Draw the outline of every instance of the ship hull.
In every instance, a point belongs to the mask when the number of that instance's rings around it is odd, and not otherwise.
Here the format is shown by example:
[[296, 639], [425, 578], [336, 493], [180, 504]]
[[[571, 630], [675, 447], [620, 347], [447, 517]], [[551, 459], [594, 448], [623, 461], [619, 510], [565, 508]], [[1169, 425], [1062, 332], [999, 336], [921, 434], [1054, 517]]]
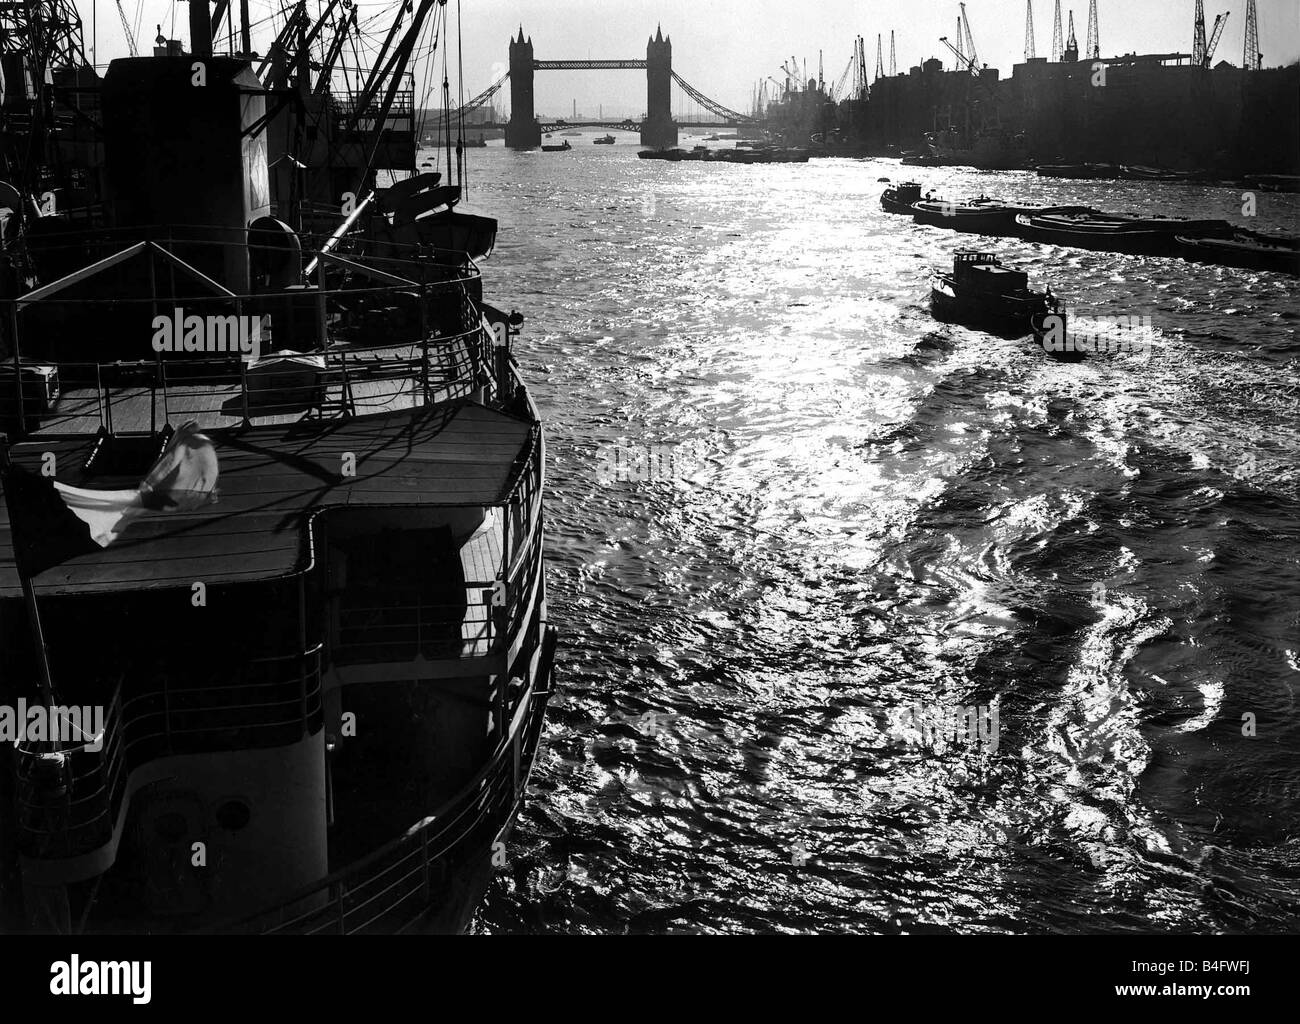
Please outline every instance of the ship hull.
[[969, 207], [929, 202], [924, 202], [913, 205], [913, 212], [917, 223], [963, 232], [990, 235], [1002, 235], [1010, 233], [1013, 224], [1014, 212], [1005, 207], [996, 206], [987, 208]]
[[1045, 312], [1046, 307], [1042, 296], [1033, 294], [1025, 296], [979, 295], [969, 296], [958, 292], [951, 276], [939, 274], [931, 290], [930, 303], [932, 314], [941, 321], [956, 323], [1000, 336], [1019, 337], [1030, 334], [1032, 330], [1032, 318]]
[[1215, 239], [1180, 237], [1176, 239], [1184, 258], [1190, 261], [1281, 273], [1300, 277], [1300, 249], [1293, 241], [1287, 244], [1245, 235], [1237, 239]]

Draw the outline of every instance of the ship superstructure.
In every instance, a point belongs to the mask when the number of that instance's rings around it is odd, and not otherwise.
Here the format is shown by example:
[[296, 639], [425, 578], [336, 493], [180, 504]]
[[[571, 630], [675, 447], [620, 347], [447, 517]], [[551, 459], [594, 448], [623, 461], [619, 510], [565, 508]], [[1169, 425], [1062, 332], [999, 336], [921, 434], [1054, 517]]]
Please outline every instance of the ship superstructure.
[[[307, 65], [306, 26], [293, 24], [267, 58], [212, 53], [208, 4], [193, 2], [192, 50], [115, 60], [102, 78], [84, 73], [92, 145], [81, 154], [88, 194], [60, 203], [70, 159], [0, 187], [14, 196], [4, 249], [0, 416], [7, 437], [4, 510], [0, 510], [0, 707], [91, 708], [82, 736], [29, 735], [0, 749], [0, 895], [7, 925], [42, 931], [293, 931], [355, 933], [465, 927], [492, 871], [492, 854], [518, 813], [541, 731], [556, 641], [547, 616], [543, 559], [544, 442], [539, 418], [511, 352], [522, 317], [486, 303], [477, 258], [490, 249], [496, 223], [456, 212], [459, 187], [402, 165], [403, 129], [390, 123], [409, 60], [442, 4], [416, 3], [384, 66], [348, 107], [324, 89], [308, 97], [331, 111], [331, 144], [318, 159], [307, 143], [302, 84], [268, 84], [265, 69]], [[13, 133], [37, 128], [9, 120], [5, 153], [20, 151]], [[43, 210], [33, 180], [57, 195]], [[341, 203], [322, 198], [347, 184]]]

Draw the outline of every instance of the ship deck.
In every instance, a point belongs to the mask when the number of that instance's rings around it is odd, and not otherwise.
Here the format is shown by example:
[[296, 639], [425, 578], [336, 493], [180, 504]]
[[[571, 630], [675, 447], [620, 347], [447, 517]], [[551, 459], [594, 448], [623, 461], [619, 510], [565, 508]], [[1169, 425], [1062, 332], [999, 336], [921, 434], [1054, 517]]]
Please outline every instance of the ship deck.
[[[105, 423], [115, 432], [130, 433], [150, 432], [163, 423], [196, 419], [206, 427], [236, 427], [243, 423], [286, 424], [313, 418], [328, 418], [345, 412], [365, 415], [407, 409], [453, 401], [468, 394], [468, 368], [473, 365], [473, 355], [465, 338], [441, 339], [424, 374], [419, 346], [371, 347], [355, 351], [341, 345], [321, 357], [322, 364], [309, 385], [294, 385], [290, 368], [288, 378], [261, 378], [268, 383], [260, 393], [236, 377], [223, 380], [174, 378], [161, 387], [148, 383], [96, 387], [85, 384], [63, 388], [57, 399], [40, 416], [36, 436], [94, 433]], [[429, 395], [422, 394], [426, 382]]]
[[[204, 428], [216, 448], [219, 464], [218, 500], [192, 512], [149, 513], [132, 522], [118, 541], [105, 549], [75, 556], [38, 574], [33, 581], [40, 595], [190, 587], [195, 580], [214, 585], [280, 578], [308, 569], [313, 560], [311, 520], [328, 509], [497, 505], [506, 501], [533, 436], [533, 424], [469, 401], [339, 419]], [[139, 479], [100, 478], [87, 482], [81, 472], [96, 436], [50, 434], [13, 446], [12, 462], [38, 474], [46, 452], [55, 455], [58, 479], [68, 484], [109, 489], [135, 486]], [[492, 580], [500, 564], [501, 516], [491, 516], [461, 553], [467, 579]], [[0, 510], [0, 597], [20, 597], [7, 502]], [[344, 476], [345, 454], [355, 455], [355, 477]]]

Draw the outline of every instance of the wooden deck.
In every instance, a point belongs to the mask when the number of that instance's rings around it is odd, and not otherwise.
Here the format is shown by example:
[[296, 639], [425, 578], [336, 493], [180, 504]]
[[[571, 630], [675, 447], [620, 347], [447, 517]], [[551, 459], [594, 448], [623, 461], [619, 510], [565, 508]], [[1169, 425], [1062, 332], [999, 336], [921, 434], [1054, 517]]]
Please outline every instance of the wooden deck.
[[[219, 464], [218, 501], [193, 512], [150, 513], [131, 523], [120, 540], [107, 549], [73, 557], [39, 575], [35, 581], [39, 593], [60, 594], [188, 587], [196, 580], [211, 585], [283, 577], [312, 565], [310, 521], [331, 508], [466, 506], [491, 506], [507, 498], [515, 464], [531, 443], [533, 424], [473, 403], [451, 403], [349, 418], [205, 429], [216, 448]], [[82, 469], [95, 437], [49, 435], [16, 445], [11, 452], [14, 463], [38, 473], [45, 453], [56, 456], [57, 479], [75, 486], [109, 489], [134, 486], [139, 480], [87, 478]], [[499, 565], [500, 527], [485, 526], [463, 552], [467, 579], [493, 580]], [[7, 505], [0, 509], [0, 596], [19, 596]], [[355, 476], [344, 475], [355, 461]]]
[[38, 436], [95, 433], [102, 425], [116, 433], [150, 433], [168, 422], [199, 421], [205, 428], [233, 427], [248, 422], [255, 424], [285, 424], [307, 419], [337, 418], [346, 412], [360, 415], [393, 412], [465, 398], [473, 384], [467, 380], [473, 360], [464, 338], [441, 342], [430, 354], [428, 402], [422, 392], [420, 348], [412, 345], [352, 352], [342, 349], [333, 351], [312, 394], [295, 393], [304, 389], [285, 388], [261, 393], [251, 389], [246, 401], [240, 381], [233, 378], [217, 383], [188, 380], [174, 372], [166, 386], [69, 387], [40, 419]]

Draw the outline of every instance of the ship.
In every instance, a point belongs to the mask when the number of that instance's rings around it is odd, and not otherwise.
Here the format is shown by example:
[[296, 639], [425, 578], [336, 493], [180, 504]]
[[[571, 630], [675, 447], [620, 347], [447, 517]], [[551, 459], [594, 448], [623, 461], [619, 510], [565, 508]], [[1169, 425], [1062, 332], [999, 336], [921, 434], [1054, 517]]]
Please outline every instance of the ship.
[[1181, 235], [1175, 237], [1184, 258], [1190, 262], [1200, 262], [1300, 276], [1300, 240], [1283, 236], [1237, 229], [1225, 237], [1192, 237]]
[[882, 193], [880, 202], [884, 212], [903, 215], [912, 215], [914, 212], [912, 208], [914, 204], [922, 200], [921, 184], [914, 182], [903, 182], [890, 187]]
[[1123, 214], [1111, 214], [1091, 210], [1084, 212], [1037, 212], [1017, 213], [1014, 218], [1018, 235], [1027, 241], [1134, 255], [1167, 256], [1180, 254], [1179, 236], [1199, 238], [1223, 238], [1233, 234], [1230, 225], [1220, 219], [1196, 219], [1169, 217], [1139, 217]]
[[985, 170], [1020, 170], [1031, 166], [1027, 140], [1023, 135], [1012, 133], [1004, 129], [991, 128], [974, 133], [970, 138], [955, 128], [950, 128], [944, 131], [927, 133], [924, 137], [927, 150], [936, 166], [967, 166]]
[[961, 249], [955, 252], [952, 271], [936, 271], [933, 277], [930, 300], [932, 314], [941, 321], [958, 323], [998, 335], [1018, 337], [1033, 333], [1037, 337], [1041, 335], [1047, 317], [1059, 310], [1049, 287], [1045, 293], [1030, 290], [1026, 273], [1002, 264], [993, 252]]
[[[512, 353], [524, 317], [486, 302], [479, 259], [491, 246], [496, 222], [457, 210], [460, 186], [416, 170], [411, 96], [400, 89], [412, 54], [427, 46], [435, 0], [400, 9], [371, 83], [349, 93], [294, 40], [314, 37], [300, 4], [265, 62], [252, 59], [246, 23], [236, 53], [215, 54], [211, 5], [191, 2], [191, 53], [165, 39], [152, 56], [115, 59], [101, 78], [88, 65], [76, 26], [40, 55], [3, 49], [5, 77], [22, 68], [55, 89], [7, 96], [3, 113], [5, 243], [0, 268], [5, 373], [0, 379], [4, 503], [0, 507], [0, 709], [51, 708], [79, 728], [28, 732], [0, 749], [0, 928], [41, 933], [388, 933], [465, 931], [505, 853], [540, 744], [558, 640], [546, 606], [543, 518], [545, 440], [540, 417]], [[57, 5], [31, 5], [39, 22]]]

